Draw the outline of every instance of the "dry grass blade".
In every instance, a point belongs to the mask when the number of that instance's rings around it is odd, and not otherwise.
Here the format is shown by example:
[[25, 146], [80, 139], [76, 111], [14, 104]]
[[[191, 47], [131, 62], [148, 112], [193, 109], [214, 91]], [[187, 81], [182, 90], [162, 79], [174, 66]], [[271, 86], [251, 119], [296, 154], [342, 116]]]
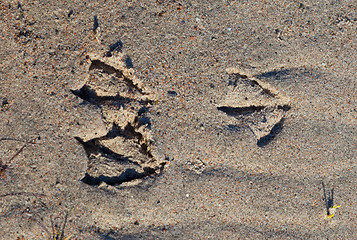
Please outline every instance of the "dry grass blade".
[[13, 138], [0, 138], [0, 141], [16, 141], [25, 143], [11, 158], [6, 162], [8, 163], [3, 163], [0, 159], [0, 178], [4, 177], [2, 175], [5, 173], [6, 169], [10, 169], [8, 164], [10, 164], [12, 160], [18, 156], [28, 144], [33, 144], [37, 143], [34, 141], [38, 138], [36, 137], [30, 141], [26, 141]]

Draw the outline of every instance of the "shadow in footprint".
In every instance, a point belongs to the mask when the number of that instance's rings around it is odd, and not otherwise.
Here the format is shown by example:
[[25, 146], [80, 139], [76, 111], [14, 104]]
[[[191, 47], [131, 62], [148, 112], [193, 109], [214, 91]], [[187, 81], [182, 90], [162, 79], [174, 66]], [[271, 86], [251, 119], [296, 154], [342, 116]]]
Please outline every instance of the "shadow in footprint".
[[275, 125], [272, 129], [270, 133], [264, 137], [260, 138], [257, 142], [258, 147], [263, 147], [269, 144], [275, 137], [276, 136], [283, 130], [283, 124], [285, 120], [284, 117], [281, 121], [276, 124]]
[[144, 172], [140, 173], [135, 170], [136, 169], [130, 168], [126, 169], [125, 171], [118, 176], [107, 176], [101, 175], [97, 177], [90, 176], [87, 172], [84, 177], [81, 181], [89, 185], [99, 185], [103, 182], [104, 182], [109, 185], [118, 185], [124, 182], [128, 182], [137, 179], [141, 179], [150, 175], [155, 174], [156, 170], [148, 167], [147, 168], [143, 168]]

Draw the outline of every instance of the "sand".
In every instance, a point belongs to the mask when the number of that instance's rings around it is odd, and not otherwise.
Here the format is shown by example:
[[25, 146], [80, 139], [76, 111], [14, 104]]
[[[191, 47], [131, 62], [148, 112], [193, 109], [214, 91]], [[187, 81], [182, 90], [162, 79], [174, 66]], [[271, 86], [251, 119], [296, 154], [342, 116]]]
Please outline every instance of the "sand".
[[0, 2], [0, 185], [0, 239], [139, 239], [356, 239], [356, 185], [356, 109], [357, 13], [354, 1], [141, 1], [4, 1]]

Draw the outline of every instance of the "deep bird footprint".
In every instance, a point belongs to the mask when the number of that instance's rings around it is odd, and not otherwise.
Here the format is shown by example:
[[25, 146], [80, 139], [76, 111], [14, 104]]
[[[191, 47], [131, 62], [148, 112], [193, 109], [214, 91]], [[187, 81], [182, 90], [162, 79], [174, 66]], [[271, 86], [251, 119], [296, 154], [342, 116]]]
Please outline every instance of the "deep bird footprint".
[[140, 80], [134, 75], [133, 70], [126, 65], [124, 53], [119, 52], [109, 56], [104, 56], [97, 54], [89, 54], [88, 57], [91, 62], [86, 79], [81, 87], [71, 91], [77, 96], [81, 98], [85, 103], [91, 104], [100, 109], [102, 119], [108, 130], [106, 134], [90, 139], [76, 138], [83, 146], [87, 154], [88, 160], [87, 170], [85, 176], [82, 181], [91, 185], [98, 185], [104, 183], [111, 185], [116, 185], [154, 175], [162, 171], [166, 162], [154, 156], [155, 149], [153, 145], [153, 141], [150, 130], [150, 120], [144, 115], [152, 103], [153, 97]]

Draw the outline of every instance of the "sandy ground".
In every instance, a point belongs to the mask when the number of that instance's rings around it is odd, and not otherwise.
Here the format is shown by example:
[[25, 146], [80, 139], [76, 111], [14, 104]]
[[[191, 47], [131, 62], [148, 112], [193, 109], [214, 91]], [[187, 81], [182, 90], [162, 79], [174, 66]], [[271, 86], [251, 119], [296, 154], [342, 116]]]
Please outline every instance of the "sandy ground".
[[357, 239], [356, 222], [356, 126], [357, 18], [355, 1], [195, 1], [19, 1], [4, 1], [0, 2], [0, 165], [0, 239], [63, 239], [155, 239]]

